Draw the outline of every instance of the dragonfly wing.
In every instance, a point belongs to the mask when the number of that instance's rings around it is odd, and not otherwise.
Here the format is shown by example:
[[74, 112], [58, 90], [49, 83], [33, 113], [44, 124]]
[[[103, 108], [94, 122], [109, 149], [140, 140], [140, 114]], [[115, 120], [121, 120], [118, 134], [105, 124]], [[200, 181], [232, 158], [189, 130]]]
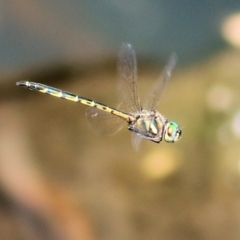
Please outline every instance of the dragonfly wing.
[[167, 64], [163, 70], [162, 74], [161, 74], [160, 78], [150, 91], [147, 96], [146, 101], [144, 104], [144, 109], [149, 110], [155, 110], [157, 107], [159, 103], [159, 101], [164, 89], [167, 82], [171, 76], [172, 74], [172, 72], [176, 64], [177, 60], [177, 56], [175, 53], [171, 54], [171, 55]]
[[141, 111], [140, 101], [139, 98], [137, 86], [137, 66], [136, 55], [134, 50], [131, 44], [125, 43], [123, 43], [119, 52], [119, 60], [118, 64], [119, 78], [119, 101], [121, 104], [122, 108], [124, 111], [133, 112], [137, 112]]
[[88, 120], [89, 123], [95, 132], [101, 135], [113, 135], [117, 133], [122, 127], [122, 123], [126, 121], [116, 116], [96, 108], [87, 108], [86, 111], [86, 116]]
[[133, 133], [132, 133], [131, 137], [131, 141], [133, 146], [136, 151], [138, 151], [140, 147], [141, 143], [143, 139], [144, 138], [139, 137], [137, 134]]

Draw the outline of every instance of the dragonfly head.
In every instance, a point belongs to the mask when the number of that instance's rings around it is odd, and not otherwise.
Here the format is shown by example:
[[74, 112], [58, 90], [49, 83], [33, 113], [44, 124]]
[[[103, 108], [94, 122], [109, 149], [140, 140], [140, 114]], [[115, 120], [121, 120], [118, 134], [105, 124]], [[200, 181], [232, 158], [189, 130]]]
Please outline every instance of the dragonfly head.
[[169, 143], [173, 143], [179, 140], [181, 137], [182, 132], [179, 128], [177, 123], [173, 122], [168, 122], [165, 127], [164, 136], [164, 140]]

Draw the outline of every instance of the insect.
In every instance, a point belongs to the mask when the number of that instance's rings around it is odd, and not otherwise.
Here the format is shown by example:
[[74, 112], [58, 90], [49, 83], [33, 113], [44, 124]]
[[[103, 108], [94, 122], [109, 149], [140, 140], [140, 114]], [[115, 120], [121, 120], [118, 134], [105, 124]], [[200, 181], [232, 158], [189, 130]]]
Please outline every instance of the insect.
[[171, 143], [178, 141], [181, 137], [182, 132], [179, 128], [178, 124], [174, 122], [169, 122], [167, 118], [160, 114], [156, 109], [158, 105], [161, 94], [166, 84], [170, 77], [177, 60], [177, 56], [174, 54], [171, 55], [169, 61], [165, 67], [160, 78], [150, 91], [142, 108], [138, 94], [137, 79], [137, 64], [135, 52], [131, 44], [125, 43], [121, 47], [119, 53], [119, 61], [118, 65], [119, 77], [119, 100], [120, 104], [119, 110], [80, 96], [62, 90], [38, 83], [26, 81], [20, 81], [16, 83], [16, 85], [26, 87], [31, 90], [49, 94], [56, 97], [87, 105], [91, 107], [87, 109], [86, 114], [89, 122], [98, 133], [103, 133], [109, 135], [114, 134], [120, 130], [123, 122], [127, 122], [129, 130], [133, 132], [132, 141], [134, 148], [138, 149], [142, 139], [150, 140], [159, 144], [164, 139], [166, 142]]

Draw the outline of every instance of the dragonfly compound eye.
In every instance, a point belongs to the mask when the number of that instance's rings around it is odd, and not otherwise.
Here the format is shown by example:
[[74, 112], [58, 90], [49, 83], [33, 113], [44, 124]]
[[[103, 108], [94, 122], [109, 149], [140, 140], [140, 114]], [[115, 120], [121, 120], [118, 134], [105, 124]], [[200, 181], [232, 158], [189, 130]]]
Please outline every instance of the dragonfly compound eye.
[[182, 132], [179, 128], [177, 123], [173, 122], [169, 122], [169, 124], [168, 122], [166, 126], [165, 130], [166, 128], [164, 135], [164, 140], [167, 142], [173, 142], [171, 143], [178, 141], [181, 137]]

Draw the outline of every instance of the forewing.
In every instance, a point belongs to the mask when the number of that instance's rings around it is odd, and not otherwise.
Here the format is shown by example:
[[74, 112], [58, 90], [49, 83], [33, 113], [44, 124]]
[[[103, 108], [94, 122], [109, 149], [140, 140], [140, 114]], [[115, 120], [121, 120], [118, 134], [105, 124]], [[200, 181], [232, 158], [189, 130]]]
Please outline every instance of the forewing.
[[131, 44], [125, 43], [123, 43], [119, 52], [119, 60], [118, 64], [119, 78], [119, 103], [121, 103], [122, 109], [123, 110], [129, 112], [137, 112], [141, 111], [140, 101], [139, 98], [137, 84], [137, 65], [135, 52]]
[[95, 132], [101, 135], [113, 135], [117, 133], [122, 127], [122, 123], [126, 121], [122, 119], [109, 113], [103, 111], [96, 108], [87, 108], [86, 111], [86, 116], [88, 120], [89, 123]]
[[132, 133], [131, 138], [132, 145], [137, 152], [140, 148], [141, 143], [143, 139], [144, 138], [139, 137], [136, 133]]
[[148, 94], [146, 100], [144, 104], [144, 109], [149, 110], [155, 110], [157, 107], [159, 103], [159, 101], [165, 87], [165, 86], [172, 74], [172, 72], [176, 64], [177, 60], [177, 56], [175, 53], [171, 54], [171, 55], [167, 64], [163, 70], [162, 74], [161, 74], [160, 78], [157, 82], [152, 88]]

